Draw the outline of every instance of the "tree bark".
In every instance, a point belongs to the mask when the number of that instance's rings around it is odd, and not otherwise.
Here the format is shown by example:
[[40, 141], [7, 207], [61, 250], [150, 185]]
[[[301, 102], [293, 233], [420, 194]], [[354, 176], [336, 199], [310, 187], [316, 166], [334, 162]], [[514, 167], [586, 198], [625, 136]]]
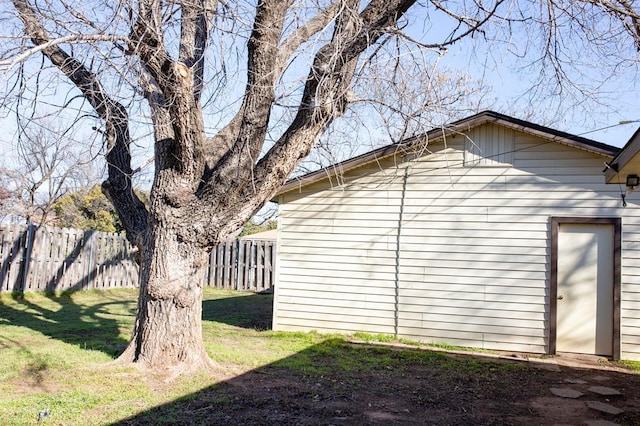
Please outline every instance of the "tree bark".
[[199, 370], [212, 368], [213, 364], [205, 351], [202, 335], [202, 300], [208, 253], [204, 250], [191, 244], [181, 243], [173, 230], [164, 224], [153, 223], [146, 236], [140, 269], [140, 290], [137, 315], [132, 338], [125, 352], [119, 357], [119, 361], [133, 362], [156, 371], [163, 369], [172, 376]]

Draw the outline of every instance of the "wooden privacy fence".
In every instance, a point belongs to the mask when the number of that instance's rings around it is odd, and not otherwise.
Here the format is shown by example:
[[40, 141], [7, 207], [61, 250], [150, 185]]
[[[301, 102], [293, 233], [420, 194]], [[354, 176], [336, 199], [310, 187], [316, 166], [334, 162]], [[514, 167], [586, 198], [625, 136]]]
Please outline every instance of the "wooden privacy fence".
[[0, 227], [0, 292], [9, 292], [69, 290], [116, 288], [134, 287], [138, 285], [138, 269], [133, 259], [130, 247], [125, 239], [120, 235], [94, 231], [84, 231], [64, 228], [11, 225]]
[[[49, 291], [138, 287], [138, 267], [134, 260], [131, 247], [123, 235], [94, 231], [85, 231], [63, 228], [16, 225], [2, 225], [0, 229], [0, 292]], [[274, 285], [275, 240], [243, 240], [222, 244], [211, 252], [209, 266], [206, 272], [205, 285], [241, 291], [267, 291]]]
[[242, 239], [221, 244], [210, 253], [209, 266], [207, 277], [207, 285], [218, 288], [245, 291], [261, 292], [272, 289], [274, 282], [274, 271], [276, 248], [276, 240], [260, 240]]

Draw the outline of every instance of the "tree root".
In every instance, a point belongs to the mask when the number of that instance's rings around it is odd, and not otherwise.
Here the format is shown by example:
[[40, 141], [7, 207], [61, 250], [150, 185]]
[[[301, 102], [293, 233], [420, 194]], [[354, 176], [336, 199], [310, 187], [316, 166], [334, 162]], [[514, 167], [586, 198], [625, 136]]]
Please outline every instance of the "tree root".
[[209, 357], [205, 351], [200, 351], [199, 355], [191, 355], [185, 360], [181, 360], [172, 364], [160, 363], [155, 364], [144, 359], [135, 359], [135, 346], [130, 344], [121, 355], [112, 362], [115, 364], [124, 366], [129, 365], [144, 373], [162, 377], [162, 382], [169, 383], [182, 376], [203, 373], [214, 373], [219, 369], [219, 365]]

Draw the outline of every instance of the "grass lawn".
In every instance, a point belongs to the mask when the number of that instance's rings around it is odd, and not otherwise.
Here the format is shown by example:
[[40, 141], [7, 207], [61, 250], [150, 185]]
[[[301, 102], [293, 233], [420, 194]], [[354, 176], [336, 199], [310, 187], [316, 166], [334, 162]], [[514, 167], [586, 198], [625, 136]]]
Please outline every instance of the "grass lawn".
[[[343, 336], [270, 331], [272, 296], [206, 289], [203, 307], [203, 331], [207, 350], [220, 369], [213, 374], [184, 377], [167, 383], [163, 377], [146, 375], [134, 368], [110, 363], [126, 346], [132, 326], [136, 305], [136, 292], [128, 290], [96, 291], [49, 295], [0, 296], [0, 425], [36, 425], [41, 410], [51, 410], [42, 423], [59, 425], [149, 424], [359, 424], [362, 413], [353, 412], [359, 403], [367, 413], [383, 413], [379, 424], [386, 424], [387, 415], [413, 415], [417, 407], [437, 407], [449, 414], [458, 406], [471, 411], [474, 397], [481, 403], [485, 392], [502, 412], [517, 416], [500, 403], [500, 398], [509, 398], [514, 386], [521, 389], [527, 367], [517, 363], [505, 363], [468, 356], [450, 356], [441, 352], [410, 349], [400, 350], [363, 343], [356, 345]], [[356, 335], [357, 340], [375, 342], [390, 340], [383, 336]], [[440, 402], [443, 392], [453, 389], [458, 393]], [[411, 404], [402, 409], [388, 410], [391, 403]], [[481, 421], [482, 417], [464, 417], [461, 424]], [[426, 377], [439, 379], [436, 387], [425, 381]], [[473, 398], [460, 391], [464, 387]]]
[[[135, 369], [118, 366], [110, 363], [126, 346], [132, 329], [136, 306], [137, 290], [111, 290], [47, 295], [39, 293], [0, 295], [0, 425], [36, 424], [41, 410], [51, 410], [47, 420], [54, 424], [80, 425], [85, 424], [106, 424], [114, 422], [210, 385], [220, 378], [202, 377], [189, 377], [166, 384], [162, 379], [144, 376]], [[204, 334], [209, 354], [221, 365], [221, 370], [240, 371], [253, 368], [289, 355], [312, 344], [319, 336], [302, 336], [281, 338], [267, 330], [271, 321], [271, 296], [207, 289], [204, 304]]]
[[46, 421], [52, 424], [78, 425], [85, 424], [109, 424], [192, 393], [240, 373], [285, 358], [330, 338], [314, 334], [270, 332], [272, 296], [206, 289], [203, 305], [203, 332], [208, 353], [220, 366], [220, 376], [189, 377], [166, 383], [159, 377], [144, 376], [134, 368], [126, 368], [109, 363], [126, 347], [134, 321], [137, 292], [132, 290], [93, 291], [47, 295], [36, 293], [16, 296], [0, 295], [0, 425], [36, 424], [41, 410], [50, 409]]

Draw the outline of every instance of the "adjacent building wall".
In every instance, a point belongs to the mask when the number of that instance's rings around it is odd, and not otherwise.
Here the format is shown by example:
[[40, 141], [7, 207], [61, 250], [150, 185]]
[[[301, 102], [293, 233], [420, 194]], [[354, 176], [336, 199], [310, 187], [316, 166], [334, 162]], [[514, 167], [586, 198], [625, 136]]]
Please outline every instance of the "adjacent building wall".
[[621, 323], [621, 357], [640, 360], [640, 261], [636, 252], [640, 247], [640, 225], [637, 194], [627, 197], [628, 207], [623, 210], [618, 185], [605, 185], [602, 173], [605, 157], [494, 125], [485, 125], [437, 144], [431, 143], [418, 159], [404, 162], [397, 158], [346, 172], [339, 182], [326, 180], [280, 196], [279, 272], [274, 311], [274, 328], [282, 330], [361, 331], [392, 334], [411, 339], [495, 349], [543, 353], [547, 351], [549, 320], [550, 240], [550, 216], [623, 217], [623, 241]]

